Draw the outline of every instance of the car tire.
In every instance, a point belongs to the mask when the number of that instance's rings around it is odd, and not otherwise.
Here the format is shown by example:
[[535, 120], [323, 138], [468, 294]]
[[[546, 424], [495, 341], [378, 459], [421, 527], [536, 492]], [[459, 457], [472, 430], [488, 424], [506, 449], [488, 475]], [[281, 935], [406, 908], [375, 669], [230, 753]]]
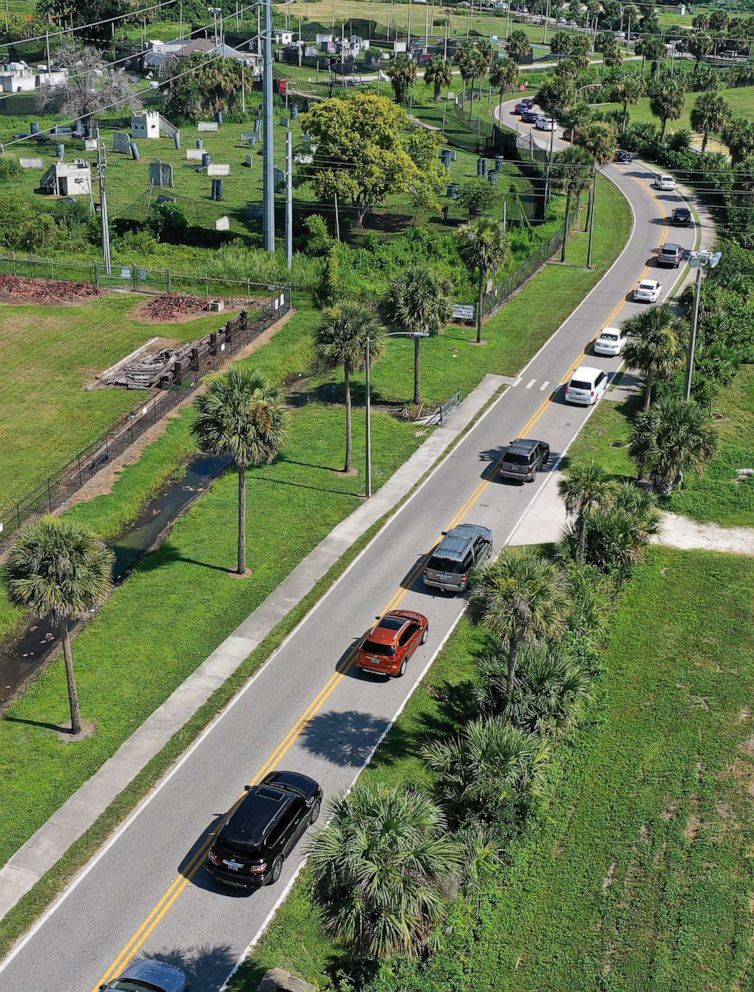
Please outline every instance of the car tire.
[[404, 659], [401, 665], [399, 670], [394, 677], [397, 678], [401, 678], [405, 675], [407, 668], [407, 659]]
[[427, 626], [424, 630], [420, 642], [422, 645], [425, 644], [428, 638], [429, 627]]
[[312, 825], [317, 821], [320, 815], [321, 809], [321, 799], [317, 799], [314, 804], [311, 811], [309, 819], [309, 824]]
[[282, 855], [278, 855], [274, 860], [272, 866], [269, 876], [266, 883], [268, 885], [274, 885], [280, 877], [282, 871], [283, 861]]

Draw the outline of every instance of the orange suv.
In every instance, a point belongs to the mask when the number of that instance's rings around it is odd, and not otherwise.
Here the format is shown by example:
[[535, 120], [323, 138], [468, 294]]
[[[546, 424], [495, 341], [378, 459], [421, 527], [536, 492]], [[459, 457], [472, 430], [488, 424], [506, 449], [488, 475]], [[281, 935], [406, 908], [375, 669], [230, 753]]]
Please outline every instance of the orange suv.
[[420, 644], [424, 644], [428, 638], [429, 622], [424, 615], [408, 611], [395, 610], [385, 614], [378, 623], [367, 635], [357, 652], [355, 665], [362, 670], [399, 678], [405, 674], [408, 661]]

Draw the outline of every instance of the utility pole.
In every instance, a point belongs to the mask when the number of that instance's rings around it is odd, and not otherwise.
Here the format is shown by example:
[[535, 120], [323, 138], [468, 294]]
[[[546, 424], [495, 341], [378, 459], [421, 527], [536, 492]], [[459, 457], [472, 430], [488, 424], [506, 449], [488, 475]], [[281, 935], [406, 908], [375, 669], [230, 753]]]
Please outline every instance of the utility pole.
[[708, 265], [710, 269], [716, 267], [721, 258], [721, 252], [712, 253], [707, 251], [695, 251], [690, 254], [689, 263], [690, 267], [697, 269], [696, 273], [692, 321], [688, 352], [684, 395], [687, 404], [690, 400], [698, 326], [702, 270]]
[[241, 101], [242, 113], [246, 114], [246, 106], [245, 83], [245, 65], [243, 61], [241, 63]]
[[372, 463], [371, 440], [371, 399], [370, 395], [371, 391], [370, 372], [371, 361], [370, 352], [370, 338], [367, 336], [365, 343], [365, 442], [366, 468], [366, 498], [372, 497]]
[[273, 74], [272, 51], [272, 19], [271, 0], [264, 0], [263, 81], [263, 201], [263, 221], [264, 249], [269, 252], [274, 252], [275, 247], [274, 180], [274, 136], [273, 113]]
[[292, 270], [293, 248], [293, 204], [292, 199], [293, 181], [293, 152], [292, 133], [289, 126], [286, 132], [286, 201], [285, 224], [286, 246], [286, 261], [288, 270]]
[[261, 3], [257, 3], [257, 54], [261, 59], [262, 53], [262, 43], [261, 20]]
[[547, 43], [547, 32], [550, 13], [550, 0], [547, 0], [545, 16], [544, 22], [543, 37], [542, 41], [543, 45]]
[[299, 16], [298, 23], [298, 63], [300, 68], [302, 66], [303, 52], [303, 43], [301, 27], [301, 19]]
[[183, 0], [180, 0], [179, 5], [179, 39], [183, 41]]
[[588, 243], [587, 266], [588, 270], [592, 268], [592, 255], [593, 239], [594, 221], [596, 201], [596, 162], [592, 173], [592, 184], [590, 196], [590, 211], [588, 235]]
[[97, 170], [100, 198], [100, 212], [103, 258], [103, 262], [106, 274], [111, 275], [112, 271], [107, 203], [105, 171], [106, 167], [106, 153], [100, 138], [99, 123], [94, 124], [96, 128], [97, 150]]

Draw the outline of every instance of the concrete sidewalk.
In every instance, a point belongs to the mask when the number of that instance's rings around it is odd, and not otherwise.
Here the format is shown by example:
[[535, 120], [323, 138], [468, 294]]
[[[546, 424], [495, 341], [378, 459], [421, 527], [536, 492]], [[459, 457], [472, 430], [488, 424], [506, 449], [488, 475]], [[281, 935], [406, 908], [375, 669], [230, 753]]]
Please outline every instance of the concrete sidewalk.
[[428, 470], [440, 459], [493, 397], [506, 385], [504, 377], [487, 374], [480, 384], [373, 496], [345, 519], [313, 550], [248, 618], [202, 663], [67, 802], [0, 868], [0, 919], [4, 916], [91, 826], [117, 796], [219, 688], [288, 613], [371, 526], [396, 507]]

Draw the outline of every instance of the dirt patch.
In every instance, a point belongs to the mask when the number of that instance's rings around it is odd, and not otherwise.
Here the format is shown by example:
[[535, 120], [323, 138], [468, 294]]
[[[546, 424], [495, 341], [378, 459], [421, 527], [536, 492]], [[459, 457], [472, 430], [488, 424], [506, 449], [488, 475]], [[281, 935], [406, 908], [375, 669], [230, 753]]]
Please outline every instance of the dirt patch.
[[754, 757], [754, 735], [740, 745], [741, 749], [747, 754]]
[[700, 832], [702, 825], [701, 819], [697, 816], [693, 814], [689, 816], [683, 829], [683, 834], [687, 841], [690, 843], [694, 841]]
[[608, 890], [613, 884], [617, 867], [617, 863], [613, 862], [609, 867], [608, 871], [602, 882], [602, 891], [604, 892]]
[[74, 744], [87, 739], [95, 734], [96, 726], [92, 721], [82, 721], [81, 731], [75, 735], [71, 735], [70, 730], [62, 726], [56, 731], [56, 735], [61, 742], [67, 744]]
[[216, 313], [221, 320], [225, 315], [231, 316], [236, 314], [241, 308], [241, 304], [236, 304], [221, 311], [210, 311], [208, 300], [204, 297], [199, 297], [183, 294], [169, 293], [151, 297], [137, 305], [131, 314], [134, 318], [144, 323], [174, 324], [190, 322], [210, 313]]
[[0, 302], [24, 303], [38, 305], [57, 305], [88, 300], [102, 295], [102, 290], [90, 284], [56, 280], [39, 279], [2, 275], [0, 279]]

